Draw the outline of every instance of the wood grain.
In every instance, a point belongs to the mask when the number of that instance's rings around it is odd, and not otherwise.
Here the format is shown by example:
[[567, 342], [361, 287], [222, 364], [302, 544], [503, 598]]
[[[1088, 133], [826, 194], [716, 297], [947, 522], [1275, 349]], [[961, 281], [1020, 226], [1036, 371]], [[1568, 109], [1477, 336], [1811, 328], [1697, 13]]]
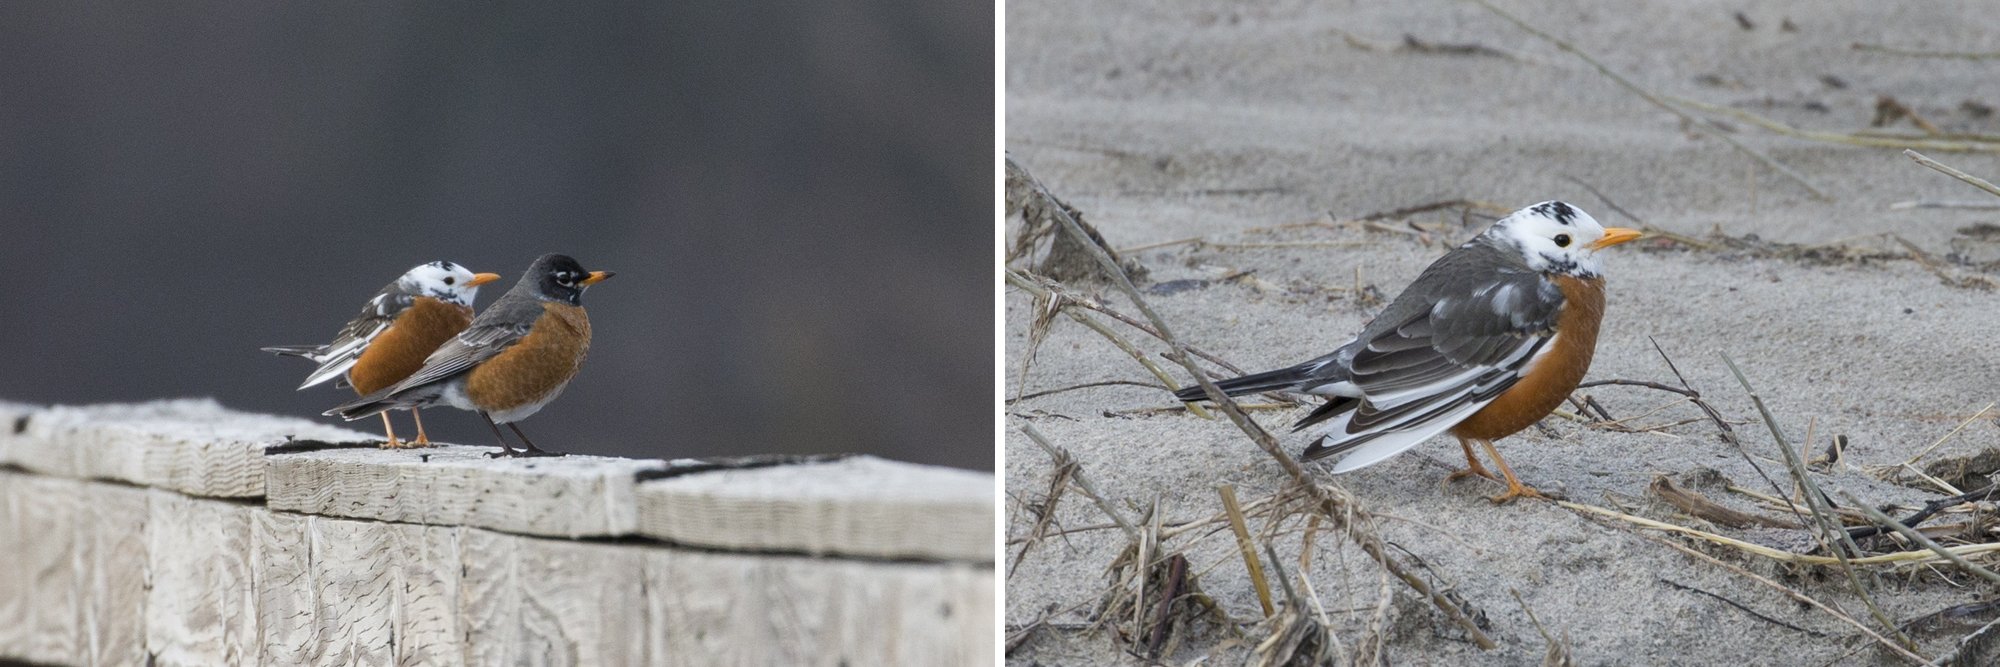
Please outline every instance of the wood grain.
[[438, 525], [461, 525], [523, 534], [565, 537], [606, 537], [633, 534], [638, 526], [634, 475], [663, 466], [661, 461], [584, 456], [524, 459], [493, 459], [486, 456], [494, 447], [439, 446], [416, 450], [336, 449], [268, 456], [267, 502], [271, 508], [324, 515]]
[[[0, 660], [87, 665], [583, 665], [748, 664], [886, 665], [991, 664], [996, 588], [990, 557], [974, 541], [990, 543], [992, 476], [863, 459], [808, 463], [781, 460], [665, 463], [584, 457], [492, 461], [472, 446], [409, 451], [294, 448], [265, 458], [256, 442], [283, 420], [228, 412], [208, 401], [45, 409], [0, 402], [0, 448], [38, 462], [33, 470], [0, 467]], [[711, 543], [696, 547], [632, 536], [640, 526], [641, 486], [663, 498], [666, 532]], [[206, 472], [168, 473], [150, 463], [118, 469], [110, 452], [207, 464]], [[251, 485], [217, 472], [266, 475], [269, 497], [205, 498], [249, 491]], [[21, 435], [8, 429], [8, 414], [30, 417]], [[59, 447], [97, 448], [98, 454], [57, 456]], [[83, 471], [118, 471], [105, 479], [74, 478]], [[677, 475], [638, 484], [637, 473]], [[804, 553], [896, 556], [887, 558], [809, 556]]]
[[254, 663], [259, 655], [253, 562], [253, 517], [259, 508], [241, 503], [193, 498], [157, 488], [148, 492], [147, 559], [143, 566], [149, 570], [152, 584], [145, 601], [146, 647], [160, 665], [213, 665]]
[[0, 452], [0, 461], [48, 475], [78, 479], [107, 479], [210, 497], [256, 497], [264, 494], [263, 449], [298, 439], [359, 443], [373, 438], [366, 434], [304, 420], [231, 411], [206, 398], [143, 403], [48, 407], [26, 414], [25, 431], [8, 438]]
[[987, 562], [993, 562], [994, 479], [991, 474], [857, 456], [836, 462], [713, 472], [644, 482], [638, 492], [640, 534], [681, 544], [724, 549]]

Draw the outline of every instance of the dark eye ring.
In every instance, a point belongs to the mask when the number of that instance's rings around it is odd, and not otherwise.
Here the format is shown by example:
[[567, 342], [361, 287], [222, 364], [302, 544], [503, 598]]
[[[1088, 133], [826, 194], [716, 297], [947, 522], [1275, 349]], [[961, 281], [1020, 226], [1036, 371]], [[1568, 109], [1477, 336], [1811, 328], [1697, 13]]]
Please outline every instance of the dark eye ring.
[[1560, 234], [1554, 237], [1554, 242], [1560, 247], [1568, 247], [1571, 242], [1570, 236], [1566, 234]]

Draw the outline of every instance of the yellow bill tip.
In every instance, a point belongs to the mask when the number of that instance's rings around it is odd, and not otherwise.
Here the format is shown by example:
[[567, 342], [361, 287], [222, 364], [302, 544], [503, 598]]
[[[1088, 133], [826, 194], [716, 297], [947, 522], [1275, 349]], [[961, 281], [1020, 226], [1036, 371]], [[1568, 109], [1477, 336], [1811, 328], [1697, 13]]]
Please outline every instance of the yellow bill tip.
[[1643, 236], [1643, 232], [1634, 229], [1624, 228], [1607, 228], [1603, 237], [1590, 244], [1589, 249], [1596, 250], [1638, 239]]

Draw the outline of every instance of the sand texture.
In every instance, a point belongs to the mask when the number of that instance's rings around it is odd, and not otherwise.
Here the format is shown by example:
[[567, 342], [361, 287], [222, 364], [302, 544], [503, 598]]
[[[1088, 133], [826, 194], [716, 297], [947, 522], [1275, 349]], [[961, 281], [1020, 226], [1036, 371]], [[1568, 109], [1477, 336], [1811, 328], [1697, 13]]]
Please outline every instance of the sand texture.
[[[1253, 372], [1304, 361], [1341, 345], [1428, 263], [1481, 230], [1495, 211], [1560, 197], [1610, 224], [1681, 234], [1607, 250], [1608, 309], [1590, 377], [1680, 385], [1654, 343], [1736, 432], [1742, 452], [1689, 400], [1657, 389], [1611, 385], [1580, 390], [1617, 421], [1564, 411], [1498, 445], [1523, 480], [1579, 502], [1800, 554], [1823, 554], [1797, 516], [1730, 487], [1774, 495], [1793, 491], [1778, 445], [1721, 357], [1734, 358], [1789, 438], [1816, 460], [1839, 438], [1845, 455], [1809, 475], [1840, 506], [1850, 495], [1899, 517], [1944, 494], [1912, 469], [1972, 491], [2000, 466], [2000, 407], [1972, 417], [2000, 398], [1996, 322], [2000, 209], [1894, 206], [1900, 202], [2000, 202], [1886, 148], [1788, 138], [1721, 115], [1727, 135], [1780, 161], [1832, 196], [1825, 199], [1624, 89], [1589, 65], [1470, 2], [1008, 2], [1006, 128], [1009, 154], [1145, 270], [1145, 296], [1184, 341]], [[1147, 664], [1127, 652], [1153, 628], [1154, 607], [1100, 620], [1096, 602], [1130, 570], [1112, 567], [1129, 540], [1074, 484], [1059, 495], [1043, 538], [1022, 550], [1047, 504], [1054, 464], [1020, 429], [1029, 424], [1070, 453], [1099, 495], [1142, 530], [1150, 508], [1167, 534], [1150, 556], [1180, 555], [1216, 611], [1168, 626], [1160, 664], [1244, 664], [1272, 634], [1222, 512], [1217, 486], [1234, 484], [1256, 544], [1270, 544], [1305, 604], [1323, 609], [1341, 660], [1388, 664], [1541, 664], [1550, 647], [1528, 610], [1579, 664], [1894, 664], [1908, 662], [1833, 614], [1660, 542], [1685, 545], [1826, 604], [1876, 633], [1888, 633], [1839, 567], [1801, 566], [1540, 501], [1488, 504], [1495, 482], [1443, 480], [1464, 458], [1442, 437], [1376, 466], [1337, 476], [1310, 465], [1318, 482], [1346, 490], [1404, 568], [1468, 606], [1498, 647], [1487, 653], [1338, 533], [1321, 524], [1301, 574], [1305, 508], [1262, 505], [1291, 480], [1235, 426], [1186, 414], [1160, 387], [1112, 384], [1039, 394], [1094, 382], [1161, 383], [1099, 333], [1058, 315], [1020, 378], [1038, 306], [1026, 291], [1006, 290], [1007, 389], [1006, 432], [1007, 613], [1011, 664]], [[1913, 57], [1853, 46], [2000, 53], [2000, 12], [1978, 3], [1659, 2], [1627, 7], [1505, 0], [1503, 8], [1575, 45], [1644, 88], [1829, 132], [1924, 132], [1907, 116], [1872, 129], [1887, 96], [1942, 133], [2000, 134], [2000, 59]], [[1871, 600], [1897, 625], [1995, 596], [1996, 587], [1950, 564], [1854, 567]], [[2000, 612], [1987, 606], [1904, 628], [1924, 659], [1942, 657]], [[1662, 476], [1723, 506], [1777, 520], [1769, 527], [1724, 526], [1666, 503], [1651, 487]], [[1095, 314], [1183, 384], [1189, 381], [1157, 338]], [[1989, 180], [2000, 177], [2000, 152], [1924, 152]], [[1295, 454], [1307, 441], [1287, 428], [1305, 407], [1252, 411]], [[1132, 300], [1107, 285], [1074, 283], [1073, 292], [1138, 318]], [[1364, 215], [1450, 199], [1475, 203], [1361, 222]], [[1972, 525], [1943, 543], [2000, 542], [1988, 529]], [[1925, 525], [1971, 524], [1965, 507]], [[1972, 646], [1966, 665], [1997, 659]], [[1869, 554], [1910, 548], [1870, 541]]]

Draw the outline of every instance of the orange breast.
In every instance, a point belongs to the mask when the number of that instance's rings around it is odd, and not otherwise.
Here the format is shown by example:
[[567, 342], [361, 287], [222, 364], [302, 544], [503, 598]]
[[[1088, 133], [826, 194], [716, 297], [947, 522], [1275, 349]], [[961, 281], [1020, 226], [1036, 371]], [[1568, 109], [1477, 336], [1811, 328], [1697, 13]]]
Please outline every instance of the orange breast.
[[349, 382], [358, 393], [365, 395], [390, 386], [415, 373], [429, 355], [445, 342], [465, 329], [472, 320], [473, 312], [470, 307], [451, 304], [429, 297], [417, 297], [409, 308], [399, 315], [392, 325], [373, 339], [348, 372]]
[[1582, 381], [1592, 360], [1604, 306], [1602, 278], [1584, 279], [1558, 275], [1554, 280], [1566, 298], [1556, 326], [1556, 336], [1550, 349], [1545, 350], [1523, 378], [1482, 409], [1453, 428], [1451, 433], [1460, 438], [1494, 440], [1508, 436], [1527, 428], [1553, 411]]
[[539, 401], [569, 381], [577, 372], [588, 353], [591, 335], [588, 317], [580, 306], [544, 302], [544, 312], [524, 338], [511, 347], [476, 367], [467, 375], [466, 394], [474, 404], [487, 411], [504, 411]]

